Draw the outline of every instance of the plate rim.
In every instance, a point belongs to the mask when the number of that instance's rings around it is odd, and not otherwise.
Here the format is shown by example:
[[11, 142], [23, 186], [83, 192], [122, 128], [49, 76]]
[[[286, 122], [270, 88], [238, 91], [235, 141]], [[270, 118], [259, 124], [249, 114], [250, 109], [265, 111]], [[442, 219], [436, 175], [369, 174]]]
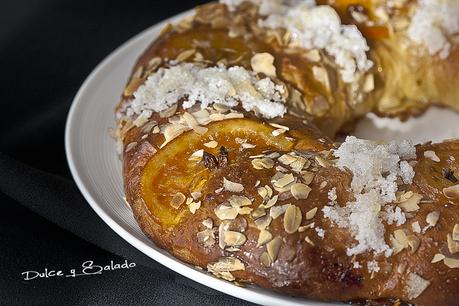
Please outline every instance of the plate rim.
[[[126, 229], [109, 215], [104, 208], [99, 205], [84, 181], [81, 174], [77, 164], [76, 152], [74, 147], [75, 143], [73, 134], [76, 127], [75, 123], [77, 111], [85, 106], [84, 102], [84, 98], [90, 91], [90, 86], [103, 71], [110, 67], [110, 63], [125, 52], [134, 44], [138, 43], [143, 40], [152, 32], [193, 12], [192, 9], [167, 18], [145, 29], [124, 42], [106, 56], [90, 73], [85, 79], [73, 99], [66, 119], [65, 130], [65, 151], [68, 165], [72, 176], [80, 192], [91, 207], [96, 213], [114, 232], [131, 245], [144, 254], [160, 264], [183, 276], [210, 288], [237, 298], [258, 304], [281, 305], [333, 305], [333, 303], [299, 297], [291, 296], [260, 287], [256, 288], [267, 292], [258, 292], [246, 287], [240, 287], [224, 280], [219, 279], [203, 271], [200, 271], [188, 264], [176, 258], [171, 254], [167, 255], [162, 253], [148, 245]], [[176, 265], [179, 269], [171, 268]]]

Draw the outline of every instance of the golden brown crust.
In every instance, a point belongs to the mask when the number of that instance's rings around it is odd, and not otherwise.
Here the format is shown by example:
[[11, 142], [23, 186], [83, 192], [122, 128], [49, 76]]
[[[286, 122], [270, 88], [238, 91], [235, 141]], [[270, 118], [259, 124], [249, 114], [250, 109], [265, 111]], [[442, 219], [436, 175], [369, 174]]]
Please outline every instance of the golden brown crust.
[[[429, 212], [438, 211], [441, 217], [435, 227], [423, 234], [415, 234], [420, 240], [419, 249], [412, 254], [408, 249], [387, 259], [381, 267], [383, 271], [372, 276], [364, 269], [352, 269], [353, 258], [346, 255], [345, 250], [352, 240], [347, 231], [339, 229], [323, 218], [314, 218], [314, 222], [328, 234], [322, 240], [310, 229], [302, 233], [286, 234], [282, 224], [282, 217], [273, 221], [269, 229], [274, 237], [285, 239], [280, 250], [278, 258], [272, 267], [264, 267], [259, 258], [264, 249], [255, 247], [259, 231], [249, 226], [245, 232], [247, 241], [235, 255], [245, 263], [246, 270], [232, 273], [240, 281], [246, 281], [284, 293], [299, 295], [322, 300], [349, 300], [397, 298], [423, 305], [432, 305], [436, 303], [443, 305], [454, 305], [459, 293], [456, 281], [459, 276], [459, 270], [449, 268], [441, 263], [430, 263], [435, 254], [445, 252], [447, 247], [445, 238], [459, 218], [458, 202], [448, 204], [441, 190], [452, 183], [443, 178], [443, 182], [427, 183], [425, 178], [438, 177], [438, 170], [452, 166], [446, 157], [452, 156], [459, 160], [458, 141], [433, 146], [428, 144], [418, 148], [418, 164], [415, 169], [416, 176], [413, 184], [406, 189], [432, 197], [432, 202], [421, 205], [420, 210], [404, 225], [396, 229], [405, 229], [411, 233], [411, 224], [417, 221], [423, 228], [426, 224], [426, 216]], [[135, 168], [142, 169], [149, 156], [146, 150], [138, 149], [134, 154], [125, 154], [125, 177], [127, 198], [143, 231], [161, 247], [169, 251], [182, 260], [197, 266], [204, 267], [231, 253], [225, 252], [216, 245], [212, 247], [205, 247], [197, 242], [196, 233], [204, 229], [202, 221], [209, 217], [219, 222], [213, 211], [217, 203], [221, 203], [231, 195], [225, 192], [217, 198], [210, 197], [202, 202], [201, 207], [195, 214], [188, 213], [182, 222], [170, 229], [166, 229], [156, 222], [141, 195], [141, 185], [137, 183], [141, 178], [142, 173]], [[319, 212], [327, 202], [327, 193], [330, 187], [336, 187], [338, 199], [344, 203], [350, 196], [346, 190], [350, 183], [350, 175], [333, 167], [319, 169], [310, 185], [312, 190], [307, 200], [290, 199], [281, 203], [290, 203], [299, 206], [303, 215], [311, 209], [317, 207]], [[272, 176], [274, 172], [261, 174], [247, 171], [251, 167], [249, 158], [241, 158], [215, 174], [215, 180], [206, 183], [210, 191], [220, 185], [220, 180], [224, 177], [231, 179], [242, 178], [239, 182], [246, 186], [253, 186], [257, 178], [263, 180]], [[430, 281], [430, 286], [417, 299], [409, 300], [406, 295], [406, 278], [409, 273], [415, 273]], [[423, 151], [434, 149], [443, 161], [437, 163], [423, 156]], [[373, 255], [358, 255], [357, 259], [362, 265], [373, 259]], [[245, 196], [256, 198], [256, 190], [245, 190]], [[314, 247], [303, 241], [307, 235], [313, 241]], [[386, 230], [389, 234], [395, 230], [396, 226], [387, 226]], [[327, 181], [327, 187], [320, 190], [320, 186], [323, 181]], [[235, 223], [244, 222], [240, 216]], [[437, 170], [432, 173], [433, 166]]]
[[[210, 4], [199, 8], [196, 19], [184, 22], [178, 27], [167, 28], [161, 36], [151, 44], [137, 62], [118, 109], [128, 102], [134, 92], [153, 71], [168, 65], [164, 58], [198, 62], [205, 66], [221, 62], [250, 68], [250, 60], [255, 53], [267, 52], [274, 55], [278, 78], [288, 86], [291, 97], [289, 106], [302, 116], [288, 115], [274, 122], [290, 129], [271, 142], [274, 129], [268, 122], [240, 109], [241, 118], [208, 123], [206, 132], [199, 134], [192, 130], [183, 133], [164, 145], [165, 137], [159, 129], [169, 122], [169, 118], [156, 113], [141, 127], [134, 126], [129, 120], [119, 119], [119, 137], [123, 144], [123, 174], [126, 197], [142, 230], [159, 246], [185, 262], [204, 268], [226, 257], [238, 258], [243, 264], [245, 269], [216, 274], [221, 277], [251, 283], [283, 293], [323, 300], [356, 301], [367, 300], [401, 300], [422, 305], [455, 305], [459, 297], [459, 269], [449, 267], [442, 261], [431, 263], [434, 256], [439, 253], [458, 260], [458, 254], [451, 254], [446, 236], [452, 232], [455, 224], [459, 222], [459, 199], [446, 198], [443, 189], [458, 183], [453, 182], [459, 171], [459, 141], [418, 145], [413, 184], [403, 186], [404, 191], [422, 195], [425, 203], [409, 215], [408, 221], [401, 226], [385, 225], [387, 242], [395, 230], [403, 230], [420, 244], [414, 249], [406, 247], [399, 253], [390, 257], [378, 256], [380, 271], [372, 274], [366, 267], [376, 257], [368, 252], [352, 257], [346, 256], [346, 249], [355, 242], [347, 229], [339, 228], [321, 214], [322, 208], [329, 203], [329, 190], [336, 188], [338, 203], [343, 204], [353, 200], [354, 196], [349, 189], [353, 174], [333, 166], [331, 150], [336, 146], [323, 133], [332, 136], [346, 124], [372, 109], [382, 94], [378, 90], [368, 95], [366, 101], [357, 107], [350, 107], [353, 98], [347, 94], [347, 86], [336, 78], [337, 70], [323, 63], [332, 78], [333, 90], [326, 90], [311, 74], [311, 62], [294, 52], [286, 52], [281, 43], [272, 40], [273, 33], [261, 34], [252, 23], [256, 12], [249, 3], [238, 20], [221, 4]], [[307, 199], [297, 199], [291, 195], [278, 200], [276, 206], [291, 204], [301, 211], [303, 228], [288, 234], [285, 213], [272, 221], [267, 229], [280, 246], [274, 260], [267, 267], [266, 262], [267, 243], [257, 247], [260, 231], [252, 212], [264, 203], [257, 188], [272, 184], [271, 179], [283, 165], [274, 157], [274, 166], [254, 170], [252, 155], [265, 154], [266, 150], [283, 154], [295, 151], [305, 157], [311, 165], [304, 169], [314, 174]], [[215, 210], [217, 206], [228, 201], [235, 194], [245, 196], [251, 201], [249, 214], [241, 213], [228, 222], [227, 230], [244, 234], [245, 242], [232, 251], [220, 246], [219, 227], [226, 223], [217, 216]], [[178, 180], [188, 178], [204, 180], [199, 187], [200, 206], [193, 214], [184, 202], [176, 208], [170, 206], [171, 198], [179, 192], [194, 201], [190, 195], [196, 184]], [[228, 152], [225, 162], [212, 167], [201, 161], [193, 164], [187, 160], [192, 152], [202, 148], [217, 159], [218, 148], [223, 145]], [[429, 286], [416, 297], [408, 295], [409, 279], [413, 273], [429, 281]], [[424, 107], [405, 103], [401, 109], [381, 107], [375, 108], [385, 115], [415, 113]], [[224, 179], [241, 184], [244, 188], [241, 193], [221, 190]], [[459, 69], [455, 66], [447, 72], [441, 68], [428, 68], [441, 78], [455, 76]], [[316, 96], [324, 96], [330, 104], [325, 111], [313, 109]], [[209, 245], [199, 240], [197, 234], [207, 230], [214, 233], [215, 242]], [[257, 146], [242, 150], [241, 144], [235, 142], [235, 135], [242, 135]], [[431, 212], [438, 212], [441, 216], [432, 228], [428, 228], [426, 218]], [[446, 88], [439, 85], [426, 96], [430, 100]], [[295, 88], [301, 95], [313, 98], [299, 101], [291, 99]], [[211, 149], [204, 144], [214, 139], [219, 145]], [[228, 29], [244, 34], [228, 38]], [[434, 161], [426, 151], [433, 151], [441, 161]], [[412, 225], [418, 221], [421, 233], [414, 232]], [[209, 218], [213, 220], [209, 229], [202, 222]], [[174, 115], [182, 115], [186, 112], [179, 106]], [[315, 228], [323, 229], [327, 234], [322, 238]], [[315, 208], [318, 212], [306, 221], [306, 217]], [[240, 126], [243, 132], [231, 130], [230, 126]], [[374, 59], [383, 62], [378, 56], [384, 51], [376, 51]], [[292, 173], [301, 182], [305, 182], [299, 173]], [[305, 68], [296, 76], [297, 67]], [[354, 268], [355, 261], [364, 268]], [[449, 97], [444, 103], [450, 106]], [[236, 50], [228, 53], [225, 48]]]

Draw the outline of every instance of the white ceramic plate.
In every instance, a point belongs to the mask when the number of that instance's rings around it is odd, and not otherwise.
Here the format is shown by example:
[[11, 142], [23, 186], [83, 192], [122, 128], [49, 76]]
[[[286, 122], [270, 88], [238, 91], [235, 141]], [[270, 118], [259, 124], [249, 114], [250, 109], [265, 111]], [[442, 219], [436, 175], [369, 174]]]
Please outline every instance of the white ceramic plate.
[[[103, 60], [84, 82], [73, 101], [67, 121], [65, 140], [67, 157], [71, 172], [81, 192], [98, 215], [118, 234], [136, 248], [156, 261], [193, 280], [217, 290], [254, 303], [266, 305], [333, 305], [279, 294], [253, 286], [242, 288], [212, 276], [178, 260], [158, 247], [141, 232], [130, 210], [123, 200], [124, 196], [120, 162], [116, 154], [115, 143], [107, 131], [114, 126], [114, 116], [113, 111], [136, 59], [159, 32], [167, 22], [173, 22], [182, 17], [184, 13], [153, 26], [128, 41]], [[416, 141], [438, 140], [459, 136], [459, 114], [447, 110], [433, 109], [421, 117], [402, 124], [396, 120], [383, 119], [375, 121], [371, 116], [360, 123], [356, 135], [363, 137], [377, 139], [391, 139], [410, 138]]]

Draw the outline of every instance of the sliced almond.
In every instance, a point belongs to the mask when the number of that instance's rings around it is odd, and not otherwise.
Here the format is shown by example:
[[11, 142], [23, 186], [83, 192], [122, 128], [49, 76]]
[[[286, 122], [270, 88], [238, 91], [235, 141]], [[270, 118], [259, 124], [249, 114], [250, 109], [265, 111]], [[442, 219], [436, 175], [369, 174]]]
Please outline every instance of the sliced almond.
[[375, 87], [374, 80], [374, 75], [372, 74], [367, 74], [365, 78], [362, 90], [364, 91], [362, 92], [368, 93], [372, 91]]
[[322, 59], [321, 58], [319, 51], [316, 49], [312, 49], [306, 52], [302, 52], [302, 55], [310, 61], [313, 62], [318, 62]]
[[213, 220], [210, 218], [208, 218], [204, 220], [203, 219], [202, 223], [205, 227], [209, 229], [213, 228]]
[[211, 106], [217, 111], [223, 113], [228, 112], [231, 108], [228, 106], [224, 104], [219, 103], [215, 103]]
[[192, 114], [188, 113], [189, 112], [185, 112], [182, 114], [183, 118], [190, 128], [193, 128], [194, 126], [198, 126], [199, 124]]
[[147, 123], [142, 127], [141, 132], [142, 130], [142, 134], [143, 133], [149, 134], [153, 128], [157, 125], [157, 122], [155, 121], [151, 121]]
[[290, 204], [285, 204], [287, 205], [278, 206], [274, 206], [270, 208], [270, 216], [274, 219], [278, 218], [280, 216], [285, 213], [286, 210], [289, 205]]
[[264, 208], [269, 208], [273, 206], [277, 203], [279, 197], [278, 195], [274, 195], [271, 199], [270, 198], [264, 206]]
[[261, 229], [266, 229], [270, 224], [272, 220], [272, 217], [268, 215], [266, 215], [264, 216], [259, 218], [254, 221], [254, 222], [258, 229], [263, 230]]
[[150, 60], [149, 60], [147, 68], [153, 70], [155, 69], [161, 64], [162, 60], [162, 58], [160, 57], [155, 57]]
[[214, 245], [216, 241], [215, 238], [215, 234], [213, 230], [211, 229], [206, 229], [197, 233], [197, 239], [200, 244], [202, 244], [207, 247], [210, 247]]
[[411, 253], [415, 253], [419, 247], [420, 243], [420, 239], [417, 236], [413, 235], [408, 235], [407, 238], [407, 242], [409, 246], [411, 249]]
[[257, 190], [258, 194], [264, 199], [266, 198], [268, 194], [268, 190], [264, 187], [258, 187]]
[[276, 171], [286, 173], [290, 171], [286, 168], [282, 166], [278, 165], [275, 167]]
[[278, 161], [285, 165], [289, 165], [296, 161], [297, 159], [298, 158], [289, 154], [284, 154], [278, 158]]
[[179, 54], [178, 55], [175, 60], [178, 62], [182, 62], [186, 60], [195, 54], [196, 50], [194, 49], [189, 49], [184, 51]]
[[269, 169], [273, 168], [274, 164], [274, 162], [271, 158], [267, 157], [261, 159], [261, 164], [262, 164], [264, 168]]
[[394, 231], [393, 235], [390, 236], [391, 245], [395, 256], [396, 253], [397, 254], [409, 246], [408, 243], [408, 239], [404, 230], [400, 229]]
[[265, 156], [272, 159], [275, 159], [279, 157], [281, 155], [277, 152], [273, 152]]
[[453, 240], [451, 234], [447, 234], [447, 239], [448, 249], [450, 253], [450, 254], [454, 254], [458, 252], [459, 252], [459, 242]]
[[453, 230], [452, 235], [452, 239], [456, 241], [459, 241], [459, 224], [455, 224]]
[[210, 141], [206, 143], [202, 144], [205, 146], [209, 148], [216, 148], [218, 146], [218, 142], [214, 140]]
[[216, 262], [208, 264], [207, 267], [208, 271], [213, 272], [229, 272], [236, 271], [245, 270], [245, 266], [239, 259], [232, 257], [222, 257]]
[[196, 192], [191, 192], [191, 195], [194, 200], [195, 200], [199, 199], [202, 195], [203, 194], [199, 191], [194, 191]]
[[231, 225], [231, 221], [225, 220], [221, 222], [218, 228], [218, 236], [219, 246], [221, 249], [225, 249], [226, 245], [224, 241], [224, 233], [228, 230], [230, 225]]
[[436, 263], [441, 261], [445, 259], [446, 258], [445, 255], [438, 253], [436, 254], [435, 254], [431, 262], [432, 263]]
[[238, 210], [238, 214], [245, 215], [247, 215], [251, 213], [253, 209], [250, 207], [239, 207]]
[[294, 205], [291, 204], [290, 203], [285, 212], [283, 222], [285, 231], [290, 234], [291, 234], [295, 233], [298, 229], [301, 223], [302, 219], [302, 213], [300, 208]]
[[197, 201], [199, 202], [191, 202], [188, 206], [189, 209], [192, 214], [196, 214], [195, 213], [201, 206], [201, 201]]
[[295, 199], [307, 199], [309, 194], [312, 189], [307, 185], [302, 183], [296, 183], [292, 185], [290, 191]]
[[241, 146], [243, 149], [251, 149], [256, 147], [256, 145], [248, 143], [242, 143]]
[[251, 66], [254, 72], [259, 73], [263, 73], [268, 76], [272, 77], [276, 77], [276, 69], [274, 65], [274, 57], [270, 54], [265, 52], [263, 53], [258, 53], [254, 55], [251, 59]]
[[265, 185], [265, 187], [267, 191], [267, 197], [270, 198], [273, 196], [273, 191], [271, 187], [267, 185]]
[[330, 164], [327, 160], [322, 157], [318, 155], [314, 157], [316, 158], [315, 159], [318, 164], [322, 167], [326, 168], [330, 166]]
[[195, 118], [199, 125], [207, 125], [209, 122], [210, 124], [210, 117], [209, 119], [210, 114], [206, 109], [202, 109], [198, 111], [192, 113], [193, 117]]
[[203, 149], [199, 149], [201, 150], [198, 150], [191, 154], [189, 158], [188, 159], [190, 160], [201, 161], [203, 157], [204, 150]]
[[223, 181], [223, 188], [228, 191], [238, 193], [243, 191], [244, 189], [243, 185], [239, 183], [233, 182], [224, 178]]
[[232, 220], [236, 218], [238, 214], [238, 207], [234, 207], [228, 204], [224, 203], [217, 206], [214, 210], [215, 213], [217, 217], [221, 220]]
[[271, 132], [272, 135], [276, 137], [286, 132], [287, 130], [280, 128], [278, 129], [276, 129]]
[[410, 273], [407, 278], [405, 290], [409, 299], [414, 299], [421, 295], [430, 284], [430, 281], [426, 280], [417, 274], [415, 273]]
[[290, 173], [282, 176], [281, 178], [274, 182], [274, 186], [281, 188], [286, 186], [289, 184], [294, 182], [295, 180], [294, 175]]
[[260, 206], [251, 213], [252, 218], [256, 219], [266, 215], [266, 209], [265, 211], [264, 207]]
[[459, 184], [452, 186], [443, 189], [443, 194], [449, 199], [459, 199]]
[[272, 265], [272, 261], [271, 258], [267, 252], [264, 252], [261, 254], [259, 259], [262, 264], [266, 267], [270, 267]]
[[273, 127], [286, 130], [287, 131], [289, 131], [289, 127], [279, 124], [272, 122], [270, 122], [269, 125], [271, 125]]
[[304, 171], [302, 174], [303, 183], [307, 185], [308, 185], [312, 182], [315, 175], [313, 172], [308, 171]]
[[161, 145], [161, 149], [163, 147], [172, 140], [174, 139], [181, 134], [189, 129], [187, 126], [179, 124], [168, 124], [164, 129], [164, 133], [163, 133], [165, 140]]
[[459, 268], [459, 259], [453, 258], [448, 258], [448, 257], [443, 260], [444, 264], [450, 268]]
[[186, 198], [186, 197], [183, 193], [179, 192], [172, 197], [171, 203], [170, 201], [171, 206], [175, 209], [177, 209], [185, 202]]
[[159, 112], [160, 119], [161, 118], [168, 118], [172, 116], [176, 113], [178, 106], [178, 104], [176, 103], [174, 104], [168, 108], [164, 110]]
[[299, 172], [305, 168], [309, 167], [311, 163], [309, 160], [303, 157], [299, 156], [294, 162], [290, 164], [290, 166], [294, 172]]
[[426, 217], [426, 221], [430, 227], [434, 227], [437, 223], [439, 219], [440, 215], [440, 212], [438, 211], [432, 211], [434, 212], [430, 212]]
[[273, 236], [272, 235], [269, 231], [263, 229], [263, 230], [260, 231], [257, 243], [257, 247], [261, 246], [267, 243], [272, 240]]
[[421, 229], [420, 225], [418, 221], [414, 222], [411, 225], [413, 232], [417, 233], [421, 233]]
[[267, 251], [269, 256], [270, 257], [272, 262], [273, 262], [277, 259], [280, 248], [282, 244], [282, 238], [278, 236], [276, 237], [266, 244]]
[[316, 214], [318, 210], [318, 207], [315, 207], [313, 208], [307, 212], [306, 213], [306, 220], [311, 220]]
[[326, 89], [326, 90], [330, 90], [330, 83], [328, 73], [326, 69], [322, 67], [317, 66], [313, 66], [313, 70], [312, 68], [314, 78], [319, 82], [323, 84]]
[[232, 195], [228, 200], [231, 205], [231, 206], [236, 207], [248, 206], [252, 204], [252, 201], [248, 198], [244, 196]]
[[136, 142], [133, 142], [129, 143], [127, 146], [126, 144], [125, 153], [127, 153], [137, 146], [138, 143]]
[[307, 236], [304, 237], [306, 238], [304, 238], [306, 242], [312, 246], [316, 246], [315, 245], [311, 239]]
[[419, 204], [423, 197], [422, 195], [415, 193], [413, 193], [413, 194], [410, 198], [403, 202], [398, 204], [399, 207], [402, 208], [403, 211], [408, 212], [413, 212], [418, 210], [419, 208]]
[[397, 273], [402, 274], [406, 271], [406, 266], [407, 266], [406, 262], [404, 262], [400, 263], [397, 267]]
[[326, 181], [322, 181], [319, 186], [320, 191], [321, 190], [325, 188], [328, 184], [328, 182]]
[[263, 166], [261, 163], [261, 159], [256, 158], [252, 160], [251, 163], [254, 169], [260, 170], [265, 168]]
[[195, 126], [194, 125], [192, 129], [197, 133], [201, 135], [205, 134], [208, 130], [208, 128], [207, 127], [203, 127], [198, 125]]
[[[130, 96], [135, 93], [135, 92], [138, 88], [144, 81], [144, 79], [139, 77], [135, 77], [134, 74], [129, 82], [129, 83], [125, 88], [123, 92], [123, 95], [127, 97]], [[140, 68], [142, 68], [141, 66]]]
[[402, 193], [397, 201], [401, 203], [402, 202], [406, 201], [412, 197], [414, 193], [412, 192], [414, 191], [409, 191]]
[[431, 150], [426, 150], [428, 151], [424, 151], [424, 157], [428, 158], [436, 162], [440, 162], [440, 158], [437, 156], [435, 152]]
[[298, 228], [298, 232], [303, 233], [301, 232], [305, 232], [308, 228], [311, 228], [307, 225], [305, 226], [301, 226]]
[[256, 158], [251, 161], [252, 165], [254, 168], [259, 170], [262, 169], [269, 169], [273, 168], [274, 164], [274, 161], [270, 158], [265, 157], [261, 158]]
[[224, 234], [224, 241], [226, 245], [231, 246], [239, 246], [243, 245], [246, 241], [247, 239], [245, 235], [241, 233], [234, 231], [225, 231]]

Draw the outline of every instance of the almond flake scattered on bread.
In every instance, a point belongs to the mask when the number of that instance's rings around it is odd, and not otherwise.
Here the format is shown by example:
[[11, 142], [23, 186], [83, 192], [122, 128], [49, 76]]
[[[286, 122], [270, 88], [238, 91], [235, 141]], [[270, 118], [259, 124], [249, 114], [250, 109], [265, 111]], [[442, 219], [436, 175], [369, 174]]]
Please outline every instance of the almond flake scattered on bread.
[[228, 191], [238, 193], [243, 191], [244, 190], [244, 186], [242, 184], [230, 181], [225, 178], [223, 178], [223, 188]]
[[418, 297], [429, 287], [430, 283], [430, 281], [426, 280], [417, 274], [415, 273], [410, 273], [406, 281], [405, 287], [405, 291], [408, 297], [409, 300], [414, 299]]
[[254, 72], [261, 73], [263, 73], [268, 76], [272, 77], [276, 77], [276, 69], [274, 65], [274, 57], [270, 54], [265, 52], [263, 53], [258, 53], [253, 56], [251, 60], [251, 66]]

